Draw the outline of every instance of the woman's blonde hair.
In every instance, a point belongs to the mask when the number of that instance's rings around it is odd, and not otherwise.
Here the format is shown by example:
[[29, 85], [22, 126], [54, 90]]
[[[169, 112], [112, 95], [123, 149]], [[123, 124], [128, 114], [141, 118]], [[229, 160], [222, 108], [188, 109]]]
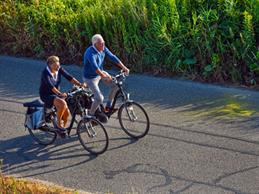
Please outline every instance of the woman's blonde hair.
[[47, 60], [47, 64], [48, 66], [54, 63], [59, 62], [59, 57], [57, 56], [53, 56], [55, 55], [48, 57]]

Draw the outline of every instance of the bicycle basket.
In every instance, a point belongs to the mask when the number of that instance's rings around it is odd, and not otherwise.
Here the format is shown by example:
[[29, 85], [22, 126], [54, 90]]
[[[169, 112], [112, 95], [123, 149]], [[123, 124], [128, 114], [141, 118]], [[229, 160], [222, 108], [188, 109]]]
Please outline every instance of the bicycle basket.
[[69, 109], [72, 114], [75, 112], [77, 114], [81, 114], [81, 110], [76, 107], [76, 103], [78, 102], [82, 107], [82, 108], [86, 109], [90, 109], [92, 104], [92, 98], [91, 96], [93, 95], [89, 95], [89, 94], [85, 92], [80, 92], [82, 93], [79, 93], [67, 98], [66, 101]]
[[76, 100], [74, 96], [70, 97], [69, 96], [66, 100], [67, 104], [71, 114], [75, 113], [74, 112], [74, 110], [76, 114], [80, 114], [81, 113], [77, 110], [74, 109], [78, 108], [76, 106]]
[[83, 93], [81, 96], [80, 101], [81, 105], [86, 109], [90, 109], [92, 104], [93, 99], [92, 101], [92, 95], [90, 95], [87, 93]]

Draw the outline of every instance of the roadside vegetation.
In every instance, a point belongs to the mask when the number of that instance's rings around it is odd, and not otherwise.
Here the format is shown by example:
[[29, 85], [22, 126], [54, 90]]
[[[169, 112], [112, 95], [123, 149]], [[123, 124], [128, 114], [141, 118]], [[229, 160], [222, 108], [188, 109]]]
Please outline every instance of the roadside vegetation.
[[52, 194], [77, 194], [78, 192], [66, 189], [56, 186], [52, 186], [44, 184], [39, 182], [31, 181], [20, 179], [18, 179], [14, 177], [8, 176], [4, 176], [4, 175], [0, 173], [0, 193], [3, 194], [16, 194], [14, 193], [21, 194], [41, 194], [45, 193]]
[[33, 181], [22, 179], [16, 178], [11, 176], [7, 176], [2, 173], [3, 161], [4, 160], [0, 159], [0, 194], [26, 194], [40, 194], [44, 193], [53, 194], [60, 194], [58, 193], [67, 194], [76, 194], [79, 192], [71, 190], [58, 186], [56, 186], [48, 184], [48, 185], [38, 181]]
[[57, 54], [63, 59], [63, 63], [81, 64], [82, 58], [85, 48], [89, 45], [92, 34], [101, 33], [104, 37], [108, 46], [135, 72], [150, 72], [158, 74], [176, 75], [207, 82], [231, 83], [251, 85], [259, 84], [259, 0], [134, 0], [128, 1], [118, 0], [2, 0], [0, 6], [0, 53], [5, 54], [42, 58], [52, 54]]

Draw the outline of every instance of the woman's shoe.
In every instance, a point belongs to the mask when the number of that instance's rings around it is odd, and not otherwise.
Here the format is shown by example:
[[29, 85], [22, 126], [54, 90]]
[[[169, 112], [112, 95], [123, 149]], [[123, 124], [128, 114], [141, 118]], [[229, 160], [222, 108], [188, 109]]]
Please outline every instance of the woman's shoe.
[[57, 131], [59, 135], [61, 138], [65, 138], [66, 136], [66, 134], [67, 130], [65, 128], [61, 127], [56, 127], [57, 129]]

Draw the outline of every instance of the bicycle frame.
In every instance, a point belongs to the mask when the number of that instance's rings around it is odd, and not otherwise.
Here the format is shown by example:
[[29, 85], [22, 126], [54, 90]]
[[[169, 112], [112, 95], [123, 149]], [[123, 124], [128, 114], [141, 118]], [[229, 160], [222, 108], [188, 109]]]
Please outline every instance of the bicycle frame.
[[[132, 100], [130, 100], [130, 94], [125, 92], [123, 88], [123, 81], [116, 81], [115, 84], [117, 85], [118, 89], [118, 90], [115, 95], [111, 108], [111, 109], [115, 109], [114, 108], [118, 99], [121, 98], [122, 98], [123, 105], [122, 103], [121, 107], [122, 106], [128, 102], [132, 102]], [[111, 113], [107, 115], [109, 117], [113, 114]]]
[[[102, 104], [100, 105], [101, 111], [103, 111], [109, 119], [116, 111], [115, 106], [118, 101], [119, 98], [122, 98], [122, 103], [118, 110], [118, 119], [122, 129], [123, 129], [126, 134], [133, 138], [140, 139], [138, 138], [142, 138], [148, 133], [150, 126], [150, 122], [147, 114], [144, 108], [138, 103], [133, 100], [130, 99], [130, 94], [125, 91], [123, 87], [123, 85], [126, 75], [122, 72], [114, 77], [113, 77], [112, 81], [117, 85], [118, 89], [116, 93], [111, 107], [111, 111], [107, 112], [106, 113]], [[138, 126], [134, 126], [139, 123], [137, 122], [140, 122], [144, 125]], [[127, 123], [131, 122], [129, 127]], [[132, 126], [130, 125], [134, 123], [136, 123]], [[125, 112], [126, 110], [126, 114], [125, 116]]]
[[[68, 125], [67, 131], [68, 135], [69, 135], [72, 129], [73, 123], [74, 125], [75, 118], [77, 114], [78, 113], [76, 113], [79, 108], [80, 112], [83, 112], [81, 113], [86, 115], [85, 110], [77, 100], [76, 103], [76, 104], [74, 108], [73, 112], [70, 113], [72, 117], [72, 119], [69, 126]], [[85, 115], [80, 115], [83, 116]]]
[[[69, 135], [72, 129], [73, 125], [75, 121], [76, 116], [78, 111], [78, 109], [81, 114], [81, 116], [85, 116], [86, 115], [86, 111], [85, 108], [82, 107], [79, 100], [76, 100], [75, 105], [73, 109], [74, 110], [69, 110], [71, 111], [70, 113], [72, 117], [71, 116], [71, 121], [69, 125], [66, 129], [67, 129], [67, 134]], [[49, 110], [48, 112], [46, 108], [44, 111], [45, 113], [45, 121], [46, 119], [50, 119], [49, 117], [53, 116], [55, 114], [56, 116], [56, 108], [47, 109]], [[71, 92], [70, 95], [73, 95], [73, 92]]]

